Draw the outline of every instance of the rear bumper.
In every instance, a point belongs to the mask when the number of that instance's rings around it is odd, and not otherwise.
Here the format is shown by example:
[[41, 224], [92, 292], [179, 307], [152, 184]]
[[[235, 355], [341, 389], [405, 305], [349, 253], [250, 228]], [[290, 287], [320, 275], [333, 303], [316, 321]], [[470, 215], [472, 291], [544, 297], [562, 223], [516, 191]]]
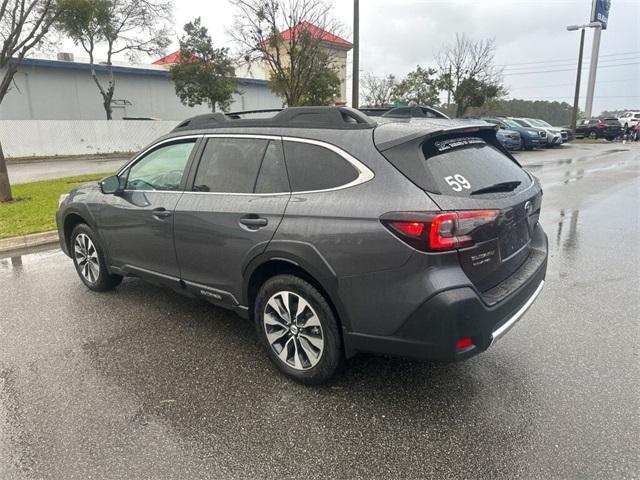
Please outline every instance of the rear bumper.
[[[504, 284], [481, 295], [473, 286], [457, 287], [442, 291], [429, 298], [417, 308], [393, 335], [381, 336], [350, 332], [344, 332], [345, 346], [349, 355], [359, 351], [365, 351], [398, 356], [451, 362], [467, 359], [487, 349], [510, 330], [524, 315], [539, 295], [543, 287], [547, 266], [547, 238], [541, 231], [541, 243], [532, 252], [521, 268], [503, 283], [512, 282], [516, 287], [512, 289]], [[459, 339], [471, 337], [474, 345], [461, 351], [456, 351], [456, 343]], [[500, 289], [509, 288], [509, 294], [497, 301], [494, 295]]]

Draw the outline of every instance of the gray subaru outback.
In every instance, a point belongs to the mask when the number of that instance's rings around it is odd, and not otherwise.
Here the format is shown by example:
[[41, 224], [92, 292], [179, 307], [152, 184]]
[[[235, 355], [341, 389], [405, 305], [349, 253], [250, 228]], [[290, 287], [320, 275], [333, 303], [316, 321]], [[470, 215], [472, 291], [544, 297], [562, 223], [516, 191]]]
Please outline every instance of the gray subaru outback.
[[436, 119], [372, 119], [357, 110], [338, 107], [287, 108], [269, 118], [249, 118], [240, 114], [211, 114], [190, 118], [143, 150], [113, 176], [74, 191], [61, 200], [57, 221], [62, 249], [71, 257], [81, 280], [93, 292], [114, 289], [125, 276], [138, 277], [229, 309], [252, 321], [267, 354], [279, 370], [294, 379], [308, 384], [325, 382], [356, 352], [372, 352], [446, 361], [464, 360], [487, 349], [516, 323], [541, 292], [546, 272], [548, 242], [539, 221], [542, 193], [538, 179], [527, 173], [496, 139], [495, 126], [483, 122]]

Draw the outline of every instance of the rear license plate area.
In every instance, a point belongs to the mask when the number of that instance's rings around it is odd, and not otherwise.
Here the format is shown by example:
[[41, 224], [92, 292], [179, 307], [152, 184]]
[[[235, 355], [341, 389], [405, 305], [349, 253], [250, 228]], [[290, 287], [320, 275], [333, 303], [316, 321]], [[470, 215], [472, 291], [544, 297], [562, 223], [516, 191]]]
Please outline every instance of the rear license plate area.
[[525, 246], [529, 240], [529, 231], [527, 219], [523, 219], [514, 224], [510, 229], [500, 236], [500, 240], [499, 244], [501, 257], [503, 260], [508, 258]]

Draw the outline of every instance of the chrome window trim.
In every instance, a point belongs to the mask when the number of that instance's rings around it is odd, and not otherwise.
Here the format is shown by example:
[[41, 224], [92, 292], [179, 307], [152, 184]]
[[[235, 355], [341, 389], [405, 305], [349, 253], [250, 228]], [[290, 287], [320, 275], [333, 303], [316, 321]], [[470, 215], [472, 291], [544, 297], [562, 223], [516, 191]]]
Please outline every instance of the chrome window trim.
[[335, 153], [351, 164], [358, 172], [358, 177], [351, 182], [343, 185], [326, 189], [299, 191], [292, 191], [292, 194], [300, 194], [321, 193], [335, 191], [344, 189], [359, 185], [369, 181], [375, 177], [374, 173], [365, 165], [350, 154], [338, 147], [327, 142], [316, 140], [297, 137], [282, 136], [283, 141], [287, 141], [310, 144], [325, 148]]
[[126, 192], [143, 192], [147, 193], [156, 192], [174, 192], [186, 194], [207, 195], [255, 196], [274, 196], [304, 194], [321, 193], [341, 190], [365, 183], [373, 179], [375, 175], [373, 171], [353, 156], [340, 148], [330, 143], [323, 141], [299, 137], [282, 136], [263, 134], [246, 134], [221, 133], [217, 134], [207, 134], [187, 135], [166, 139], [152, 145], [137, 155], [120, 169], [115, 175], [120, 175], [150, 151], [167, 143], [184, 140], [204, 138], [240, 138], [274, 140], [287, 141], [315, 145], [330, 150], [352, 165], [358, 172], [357, 178], [346, 184], [326, 189], [299, 191], [293, 191], [269, 193], [248, 193], [226, 192], [197, 192], [185, 190], [137, 190], [125, 189]]
[[281, 140], [282, 136], [277, 135], [259, 134], [243, 134], [223, 133], [218, 134], [204, 134], [203, 136], [207, 138], [245, 138], [254, 139], [277, 140]]

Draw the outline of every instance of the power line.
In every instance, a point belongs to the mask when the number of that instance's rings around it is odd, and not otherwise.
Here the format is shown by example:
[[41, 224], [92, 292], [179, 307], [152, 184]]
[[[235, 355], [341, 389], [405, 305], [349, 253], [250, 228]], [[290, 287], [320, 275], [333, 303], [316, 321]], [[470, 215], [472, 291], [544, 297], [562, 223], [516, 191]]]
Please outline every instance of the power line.
[[[613, 58], [601, 60], [600, 64], [601, 63], [606, 63], [624, 61], [634, 60], [640, 58], [640, 54], [635, 54], [629, 57], [623, 58]], [[513, 71], [526, 70], [535, 70], [541, 68], [546, 68], [547, 66], [543, 66], [515, 67], [511, 69], [507, 69], [507, 73], [512, 73]], [[552, 65], [548, 65], [549, 68], [552, 68], [568, 66], [576, 66], [578, 62], [575, 61], [571, 62], [565, 62], [560, 64]]]
[[[545, 96], [531, 97], [527, 97], [526, 100], [537, 99], [572, 99], [575, 97], [571, 96]], [[640, 98], [640, 95], [614, 95], [612, 96], [594, 96], [594, 98]], [[584, 98], [587, 96], [581, 94], [579, 98]]]
[[[530, 86], [514, 87], [510, 87], [510, 89], [525, 89], [544, 88], [566, 86], [575, 86], [575, 82], [573, 83], [556, 84], [540, 85]], [[640, 83], [640, 78], [626, 78], [628, 79], [606, 80], [598, 80], [597, 82], [598, 84], [603, 83], [619, 83], [632, 81]]]
[[[509, 76], [530, 75], [539, 74], [560, 72], [575, 71], [575, 68], [571, 68], [569, 69], [546, 70], [538, 71], [525, 72], [507, 73], [503, 74], [503, 76]], [[611, 65], [605, 65], [599, 66], [599, 69], [603, 68], [622, 67], [622, 66], [639, 65], [640, 62], [634, 62], [632, 63], [626, 63]], [[587, 68], [588, 67], [583, 67], [583, 70]]]
[[[572, 58], [567, 58], [552, 60], [537, 61], [529, 62], [525, 62], [506, 64], [501, 64], [496, 66], [509, 67], [519, 65], [542, 64], [551, 63], [564, 62], [570, 60], [576, 60], [573, 56]], [[627, 55], [640, 53], [640, 51], [633, 51], [629, 52], [624, 52], [607, 54], [603, 54], [599, 55], [599, 58], [606, 57]], [[588, 58], [584, 60], [589, 60]]]

